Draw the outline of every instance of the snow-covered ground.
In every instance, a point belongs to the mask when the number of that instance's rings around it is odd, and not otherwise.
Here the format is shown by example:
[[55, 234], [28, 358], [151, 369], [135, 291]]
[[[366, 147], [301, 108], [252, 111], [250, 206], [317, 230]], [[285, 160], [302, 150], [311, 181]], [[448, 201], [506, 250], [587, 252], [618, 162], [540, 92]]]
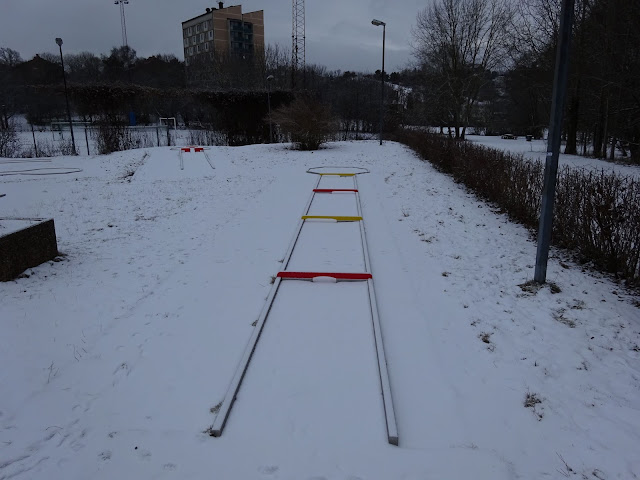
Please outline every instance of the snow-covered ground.
[[[46, 166], [70, 173], [42, 176], [0, 175], [0, 217], [54, 217], [62, 258], [29, 270], [23, 278], [0, 285], [0, 479], [226, 478], [303, 479], [510, 479], [564, 478], [625, 479], [640, 478], [640, 302], [612, 283], [552, 254], [548, 276], [562, 291], [534, 290], [518, 286], [532, 278], [536, 247], [526, 230], [496, 213], [399, 144], [370, 142], [335, 143], [317, 152], [295, 152], [282, 145], [211, 148], [212, 169], [201, 154], [187, 154], [181, 171], [177, 152], [166, 147], [136, 150], [99, 157], [59, 157]], [[317, 177], [304, 171], [322, 165], [370, 168], [358, 180], [399, 432], [399, 447], [387, 444], [370, 321], [358, 310], [363, 284], [291, 284], [274, 306], [222, 437], [212, 438], [205, 434], [225, 393]], [[308, 236], [331, 259], [352, 257], [334, 239], [351, 233], [319, 228]], [[301, 247], [294, 258], [300, 268], [317, 266]], [[19, 164], [2, 164], [0, 171], [20, 169]]]
[[[514, 153], [522, 153], [526, 158], [543, 161], [545, 160], [547, 148], [547, 141], [541, 139], [528, 142], [524, 136], [513, 140], [503, 139], [499, 136], [466, 135], [466, 138], [471, 141], [485, 146], [501, 150], [510, 151]], [[559, 165], [567, 165], [575, 167], [597, 170], [614, 171], [623, 175], [631, 175], [640, 177], [640, 165], [627, 165], [619, 163], [614, 163], [599, 159], [577, 155], [569, 155], [561, 153], [559, 157]], [[563, 144], [561, 152], [565, 149]]]

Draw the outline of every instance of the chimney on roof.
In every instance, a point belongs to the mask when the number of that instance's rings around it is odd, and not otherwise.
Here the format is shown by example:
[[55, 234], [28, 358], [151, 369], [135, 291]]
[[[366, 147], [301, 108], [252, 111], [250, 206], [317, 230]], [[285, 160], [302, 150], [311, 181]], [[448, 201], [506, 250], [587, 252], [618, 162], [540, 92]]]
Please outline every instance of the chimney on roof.
[[211, 12], [211, 8], [207, 7], [206, 9], [206, 13], [210, 13]]
[[223, 2], [221, 1], [218, 2], [219, 8], [219, 9], [223, 9], [224, 8], [223, 6]]

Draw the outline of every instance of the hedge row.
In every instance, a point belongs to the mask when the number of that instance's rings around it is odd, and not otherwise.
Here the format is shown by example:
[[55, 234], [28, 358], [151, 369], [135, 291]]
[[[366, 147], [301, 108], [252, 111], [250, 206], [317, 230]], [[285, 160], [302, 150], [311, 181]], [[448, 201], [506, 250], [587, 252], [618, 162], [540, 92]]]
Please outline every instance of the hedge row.
[[[579, 262], [591, 264], [600, 271], [610, 273], [623, 280], [631, 287], [640, 287], [640, 179], [611, 172], [590, 170], [562, 165], [558, 171], [552, 242], [556, 246], [568, 249], [576, 254]], [[513, 154], [434, 134], [404, 130], [396, 133], [396, 140], [405, 144], [441, 171], [449, 174], [475, 192], [479, 197], [495, 204], [512, 218], [536, 232], [539, 218], [544, 166], [542, 162], [528, 160], [519, 154]]]
[[[158, 116], [169, 117], [180, 117], [186, 126], [205, 126], [224, 133], [229, 145], [241, 145], [266, 142], [269, 138], [269, 129], [264, 120], [268, 113], [268, 91], [214, 91], [195, 89], [162, 89], [135, 85], [111, 84], [68, 85], [72, 114], [116, 127], [128, 123], [130, 110], [135, 112], [140, 124], [149, 123]], [[64, 113], [64, 88], [56, 85], [37, 85], [27, 87], [28, 104], [24, 106], [30, 121], [47, 123], [53, 118], [62, 117]], [[270, 91], [271, 109], [291, 103], [295, 95], [289, 91]]]

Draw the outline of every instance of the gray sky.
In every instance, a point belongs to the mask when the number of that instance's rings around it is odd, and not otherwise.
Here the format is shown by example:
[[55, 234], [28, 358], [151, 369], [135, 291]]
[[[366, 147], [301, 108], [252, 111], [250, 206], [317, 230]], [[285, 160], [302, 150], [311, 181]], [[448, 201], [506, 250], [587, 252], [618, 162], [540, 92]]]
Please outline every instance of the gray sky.
[[[306, 0], [306, 63], [321, 64], [332, 70], [376, 71], [381, 65], [382, 28], [371, 25], [371, 19], [376, 18], [387, 22], [386, 55], [386, 70], [390, 72], [404, 67], [411, 59], [409, 43], [411, 38], [410, 31], [415, 22], [416, 13], [425, 7], [430, 0]], [[112, 47], [121, 45], [121, 35], [119, 7], [111, 0], [0, 0], [0, 45], [18, 50], [26, 61], [36, 53], [47, 51], [56, 53], [55, 37], [62, 37], [64, 41], [63, 49], [66, 54], [87, 51], [97, 54], [107, 53]], [[167, 0], [131, 0], [126, 7], [127, 32], [130, 46], [136, 50], [139, 56], [147, 56], [159, 53], [172, 53], [182, 60], [181, 22], [204, 12], [207, 6], [218, 6], [216, 1], [194, 0], [185, 1]], [[291, 0], [240, 0], [225, 3], [226, 6], [242, 4], [243, 11], [264, 10], [266, 43], [279, 44], [291, 49]]]

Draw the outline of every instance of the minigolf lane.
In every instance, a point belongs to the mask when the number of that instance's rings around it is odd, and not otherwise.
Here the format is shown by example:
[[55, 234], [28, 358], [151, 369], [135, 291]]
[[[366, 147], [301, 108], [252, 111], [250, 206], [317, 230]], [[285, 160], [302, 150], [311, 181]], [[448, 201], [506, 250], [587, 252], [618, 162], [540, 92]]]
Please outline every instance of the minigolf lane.
[[271, 438], [288, 438], [292, 441], [321, 446], [337, 441], [359, 443], [372, 438], [384, 438], [385, 428], [371, 323], [366, 282], [323, 283], [293, 280], [288, 280], [282, 283], [269, 316], [269, 321], [255, 352], [225, 431], [231, 438], [251, 432], [253, 438], [263, 438], [266, 443]]
[[[310, 418], [304, 422], [318, 423], [319, 434], [312, 434], [314, 439], [324, 438], [326, 425], [335, 417], [350, 418], [352, 410], [366, 397], [376, 400], [366, 412], [374, 415], [367, 420], [387, 429], [387, 441], [397, 446], [398, 440], [372, 277], [369, 267], [368, 255], [355, 174], [331, 173], [320, 176], [305, 208], [292, 242], [282, 262], [284, 270], [274, 277], [273, 286], [227, 392], [211, 428], [211, 436], [222, 436], [234, 402], [241, 396], [251, 396], [240, 386], [256, 379], [272, 378], [269, 383], [280, 383], [282, 388], [273, 390], [273, 403], [281, 405], [300, 396], [313, 398], [309, 405], [287, 405], [286, 412], [305, 412]], [[342, 374], [360, 368], [373, 373], [363, 386]], [[358, 400], [328, 400], [326, 389], [338, 396], [350, 395]], [[265, 349], [263, 361], [266, 366], [251, 367], [250, 362]], [[339, 413], [322, 410], [327, 403], [341, 409]], [[262, 398], [260, 391], [266, 385], [251, 386], [257, 398]], [[295, 425], [300, 419], [282, 418], [278, 422]], [[267, 368], [270, 374], [254, 373], [258, 368]], [[312, 412], [319, 409], [324, 413], [318, 416]], [[261, 347], [267, 341], [275, 344]], [[258, 422], [254, 428], [263, 429]], [[282, 334], [274, 337], [274, 330]]]

